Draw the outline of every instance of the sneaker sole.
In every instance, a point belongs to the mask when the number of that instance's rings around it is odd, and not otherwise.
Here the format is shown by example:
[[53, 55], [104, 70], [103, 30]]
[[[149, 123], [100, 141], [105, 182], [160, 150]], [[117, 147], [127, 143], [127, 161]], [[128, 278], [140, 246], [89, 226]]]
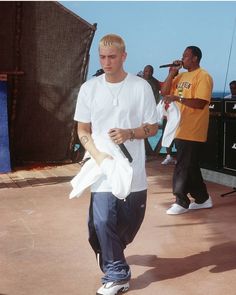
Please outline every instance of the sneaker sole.
[[[117, 290], [115, 294], [114, 292], [112, 295], [116, 295], [120, 293], [123, 293], [129, 290], [129, 284], [128, 286], [124, 286]], [[103, 295], [106, 293], [102, 293], [96, 292], [96, 295]], [[109, 289], [106, 290], [109, 291]]]
[[201, 207], [197, 207], [193, 208], [195, 207], [191, 208], [190, 206], [189, 210], [197, 210], [206, 209], [210, 209], [214, 206], [212, 205], [213, 206]]
[[188, 212], [189, 212], [189, 210], [185, 210], [187, 211], [184, 211], [176, 213], [168, 212], [166, 210], [166, 214], [169, 215], [179, 215], [184, 214]]
[[[118, 295], [116, 294], [127, 292], [129, 289], [129, 287], [123, 287], [117, 291], [114, 295]], [[96, 295], [102, 295], [104, 294], [99, 293], [96, 293]]]
[[196, 202], [190, 204], [189, 206], [189, 210], [194, 210], [207, 209], [211, 209], [213, 207], [213, 203], [211, 197], [209, 202], [208, 200], [208, 203], [204, 205], [203, 204], [199, 204], [195, 203]]

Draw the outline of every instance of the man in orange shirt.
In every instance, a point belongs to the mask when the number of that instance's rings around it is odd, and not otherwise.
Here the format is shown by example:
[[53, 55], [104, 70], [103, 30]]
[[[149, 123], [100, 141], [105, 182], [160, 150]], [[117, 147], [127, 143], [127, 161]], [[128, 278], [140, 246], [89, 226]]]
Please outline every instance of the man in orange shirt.
[[[170, 103], [175, 100], [180, 108], [181, 116], [180, 123], [175, 135], [175, 143], [177, 151], [176, 160], [177, 160], [173, 177], [173, 193], [176, 198], [176, 202], [165, 212], [172, 215], [185, 213], [192, 209], [212, 208], [212, 201], [207, 191], [206, 185], [203, 181], [199, 164], [199, 159], [203, 143], [207, 141], [207, 135], [209, 120], [209, 103], [211, 99], [213, 84], [212, 78], [205, 70], [200, 67], [200, 62], [202, 55], [201, 50], [195, 46], [190, 46], [185, 49], [182, 60], [177, 60], [173, 62], [178, 66], [171, 67], [168, 75], [162, 87], [162, 93], [165, 103]], [[187, 72], [177, 73], [182, 66]], [[191, 204], [188, 194], [195, 200]]]

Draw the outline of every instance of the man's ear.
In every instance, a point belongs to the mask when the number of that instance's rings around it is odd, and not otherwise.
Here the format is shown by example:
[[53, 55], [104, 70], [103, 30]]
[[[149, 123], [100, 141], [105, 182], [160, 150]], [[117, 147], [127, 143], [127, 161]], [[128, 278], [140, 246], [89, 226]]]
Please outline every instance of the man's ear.
[[123, 52], [122, 57], [123, 63], [125, 61], [127, 57], [127, 53], [125, 52]]
[[197, 56], [193, 56], [194, 61], [195, 63], [198, 62], [198, 57]]

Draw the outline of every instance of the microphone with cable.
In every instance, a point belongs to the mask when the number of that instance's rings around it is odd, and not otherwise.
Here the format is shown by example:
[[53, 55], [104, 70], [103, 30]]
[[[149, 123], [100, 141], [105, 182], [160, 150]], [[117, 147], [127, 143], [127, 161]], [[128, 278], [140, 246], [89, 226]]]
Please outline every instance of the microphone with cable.
[[122, 144], [118, 144], [118, 145], [122, 152], [126, 157], [130, 163], [134, 160], [133, 159], [126, 147], [123, 143]]
[[160, 65], [159, 68], [173, 67], [177, 67], [181, 65], [180, 63], [176, 64], [177, 63], [171, 63], [173, 64], [168, 64]]
[[[124, 144], [125, 143], [117, 144], [116, 140], [114, 142], [118, 145], [120, 149], [125, 156], [131, 164], [132, 160], [133, 162], [133, 159], [129, 152]], [[110, 134], [114, 134], [115, 130], [115, 128], [114, 128], [110, 130], [109, 133]]]

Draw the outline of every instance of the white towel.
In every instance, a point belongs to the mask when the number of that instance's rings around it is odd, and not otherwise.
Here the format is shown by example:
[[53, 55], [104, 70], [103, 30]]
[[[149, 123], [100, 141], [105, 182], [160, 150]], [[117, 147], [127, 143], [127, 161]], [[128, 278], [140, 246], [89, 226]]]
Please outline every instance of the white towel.
[[176, 103], [174, 102], [170, 103], [166, 109], [166, 104], [162, 101], [160, 101], [157, 106], [158, 120], [160, 123], [163, 119], [163, 117], [166, 117], [167, 121], [162, 138], [162, 146], [165, 147], [169, 147], [174, 139], [176, 131], [179, 125], [181, 114], [180, 116], [180, 111]]
[[71, 181], [73, 189], [70, 194], [69, 198], [80, 197], [86, 188], [93, 184], [102, 177], [106, 176], [111, 185], [113, 195], [120, 199], [125, 199], [129, 194], [131, 190], [131, 185], [133, 174], [133, 170], [127, 158], [124, 157], [120, 150], [118, 146], [116, 145], [109, 139], [97, 136], [94, 139], [95, 144], [99, 150], [103, 151], [112, 156], [112, 159], [106, 158], [102, 162], [99, 167], [93, 158], [92, 158], [85, 162], [80, 171]]

